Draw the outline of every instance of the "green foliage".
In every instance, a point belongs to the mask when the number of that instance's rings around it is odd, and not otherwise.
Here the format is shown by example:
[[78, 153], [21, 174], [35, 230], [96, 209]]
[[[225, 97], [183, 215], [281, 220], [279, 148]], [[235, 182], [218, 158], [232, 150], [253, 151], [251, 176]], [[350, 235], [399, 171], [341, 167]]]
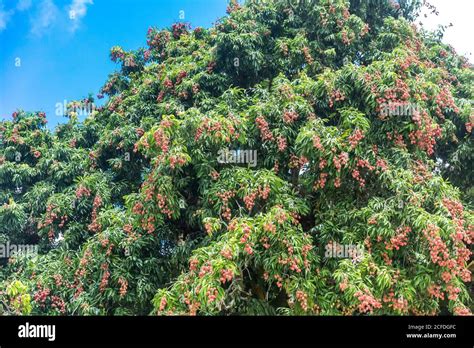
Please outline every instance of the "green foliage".
[[[93, 96], [68, 104], [64, 113], [69, 120], [51, 132], [45, 128], [44, 113], [20, 111], [0, 126], [0, 242], [40, 245], [40, 255], [14, 255], [0, 268], [1, 284], [0, 300], [5, 313], [61, 315], [226, 314], [274, 315], [469, 314], [472, 302], [468, 264], [473, 233], [473, 68], [435, 35], [416, 28], [412, 23], [421, 5], [419, 1], [361, 1], [329, 0], [289, 2], [267, 1], [230, 2], [227, 15], [209, 29], [195, 28], [180, 22], [167, 29], [149, 28], [146, 48], [128, 52], [117, 46], [111, 49], [111, 59], [120, 64], [120, 70], [110, 75], [99, 96], [108, 98], [104, 106], [90, 112], [83, 123], [78, 121], [78, 110], [94, 103]], [[257, 151], [256, 164], [220, 162], [219, 152], [224, 149]], [[345, 246], [357, 247], [363, 254], [341, 258], [327, 253]], [[387, 105], [417, 106], [411, 109], [386, 110]]]

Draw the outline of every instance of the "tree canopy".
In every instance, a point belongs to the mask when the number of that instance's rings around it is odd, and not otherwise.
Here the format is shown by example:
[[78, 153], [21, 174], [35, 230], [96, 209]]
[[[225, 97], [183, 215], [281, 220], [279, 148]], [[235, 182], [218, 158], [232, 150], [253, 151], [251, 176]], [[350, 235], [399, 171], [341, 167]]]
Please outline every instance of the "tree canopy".
[[[68, 103], [65, 115], [69, 120], [51, 132], [46, 126], [45, 113], [16, 111], [11, 121], [0, 122], [0, 243], [38, 245], [38, 255], [14, 255], [0, 266], [1, 313], [93, 315], [193, 314], [204, 315], [227, 314], [351, 315], [368, 314], [471, 314], [472, 305], [469, 245], [474, 237], [473, 182], [474, 67], [441, 40], [442, 32], [427, 32], [414, 24], [421, 2], [417, 0], [384, 1], [339, 0], [267, 1], [248, 0], [244, 5], [230, 0], [228, 14], [208, 29], [177, 23], [168, 29], [149, 28], [146, 47], [130, 52], [114, 46], [109, 54], [120, 70], [110, 75], [97, 98], [107, 98], [105, 106], [93, 109], [81, 123], [78, 112], [94, 104], [95, 96]], [[223, 149], [257, 151], [256, 165], [220, 162], [218, 153]], [[326, 252], [354, 245], [363, 253], [344, 258], [328, 256]]]

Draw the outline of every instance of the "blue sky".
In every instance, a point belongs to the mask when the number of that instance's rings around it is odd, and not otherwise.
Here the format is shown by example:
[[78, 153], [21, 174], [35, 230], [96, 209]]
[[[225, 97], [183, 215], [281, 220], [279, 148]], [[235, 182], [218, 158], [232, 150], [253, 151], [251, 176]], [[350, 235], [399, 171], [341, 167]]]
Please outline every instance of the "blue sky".
[[12, 112], [19, 108], [29, 111], [46, 111], [49, 127], [67, 120], [63, 117], [55, 115], [55, 105], [65, 100], [70, 101], [85, 97], [90, 93], [96, 94], [105, 82], [109, 74], [119, 67], [109, 60], [109, 49], [117, 44], [127, 50], [146, 46], [146, 33], [149, 26], [166, 27], [177, 21], [181, 21], [180, 16], [184, 15], [184, 21], [191, 23], [192, 27], [200, 26], [209, 27], [219, 18], [224, 16], [227, 4], [227, 0], [0, 0], [0, 119], [10, 119]]
[[[113, 72], [117, 67], [109, 58], [109, 51], [112, 46], [119, 45], [128, 50], [146, 46], [146, 32], [149, 26], [166, 27], [180, 20], [180, 14], [184, 14], [184, 21], [190, 22], [193, 27], [200, 26], [209, 27], [220, 17], [225, 15], [227, 0], [0, 0], [0, 119], [9, 119], [14, 111], [19, 108], [30, 111], [45, 111], [51, 128], [59, 122], [66, 122], [65, 118], [55, 115], [55, 105], [65, 100], [70, 101], [85, 97], [90, 93], [96, 94], [105, 82], [109, 73]], [[474, 0], [430, 0], [439, 10], [439, 16], [428, 14], [419, 18], [427, 29], [435, 29], [438, 24], [454, 23], [454, 27], [448, 29], [444, 40], [453, 45], [459, 53], [467, 55], [473, 61], [474, 48], [472, 15], [474, 8]], [[71, 9], [75, 15], [71, 18]]]

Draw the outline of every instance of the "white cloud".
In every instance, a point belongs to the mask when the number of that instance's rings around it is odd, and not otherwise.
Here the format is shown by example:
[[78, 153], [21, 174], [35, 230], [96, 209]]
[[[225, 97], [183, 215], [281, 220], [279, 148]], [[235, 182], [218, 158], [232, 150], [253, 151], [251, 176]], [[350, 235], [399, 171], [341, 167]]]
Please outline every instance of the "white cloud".
[[[474, 41], [472, 37], [474, 30], [472, 15], [474, 12], [474, 1], [470, 0], [453, 0], [449, 1], [443, 0], [430, 0], [429, 3], [435, 6], [440, 15], [431, 14], [425, 10], [419, 18], [423, 24], [424, 29], [435, 30], [440, 24], [446, 26], [452, 22], [453, 26], [446, 29], [443, 42], [452, 45], [459, 54], [465, 55], [471, 62], [474, 61]], [[426, 13], [427, 17], [423, 17]]]
[[26, 10], [30, 8], [32, 4], [32, 0], [19, 0], [16, 7], [18, 11], [22, 11]]
[[43, 0], [39, 5], [37, 14], [30, 19], [31, 23], [31, 32], [35, 35], [40, 36], [45, 33], [48, 28], [52, 27], [58, 17], [59, 11], [55, 4], [54, 4], [52, 0]]
[[7, 23], [14, 12], [13, 10], [5, 10], [4, 7], [2, 0], [0, 0], [0, 32], [6, 29]]
[[80, 27], [81, 20], [87, 13], [87, 6], [89, 5], [93, 5], [93, 0], [73, 0], [69, 7], [68, 15], [72, 23], [70, 30], [74, 32], [76, 30]]
[[[13, 9], [5, 10], [4, 5], [2, 0], [0, 0], [0, 32], [6, 29], [7, 25], [7, 24], [10, 19], [15, 13], [15, 9]], [[19, 0], [17, 6], [16, 5], [16, 10], [21, 11], [28, 9], [31, 5], [32, 4], [32, 0]]]

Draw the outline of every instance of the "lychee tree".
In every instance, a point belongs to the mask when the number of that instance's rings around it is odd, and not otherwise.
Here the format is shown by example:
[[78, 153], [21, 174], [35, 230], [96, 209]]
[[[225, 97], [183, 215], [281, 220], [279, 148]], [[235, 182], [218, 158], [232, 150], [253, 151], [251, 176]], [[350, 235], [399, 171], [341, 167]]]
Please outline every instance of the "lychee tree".
[[[41, 246], [39, 256], [14, 256], [2, 270], [4, 288], [21, 290], [0, 293], [6, 312], [44, 314], [292, 314], [352, 315], [363, 314], [471, 314], [472, 302], [469, 264], [474, 227], [472, 179], [473, 67], [437, 36], [414, 25], [420, 1], [378, 1], [372, 5], [356, 0], [272, 1], [229, 2], [228, 15], [210, 29], [194, 28], [183, 22], [164, 30], [149, 28], [146, 48], [128, 52], [113, 46], [110, 57], [122, 67], [110, 76], [97, 98], [107, 97], [105, 106], [92, 111], [83, 123], [78, 121], [76, 109], [95, 101], [92, 97], [72, 103], [65, 111], [70, 120], [51, 133], [43, 125], [44, 114], [23, 112], [1, 125], [0, 170], [0, 236], [17, 241], [33, 241]], [[221, 149], [257, 151], [257, 164], [221, 163], [218, 158]], [[326, 251], [349, 245], [364, 251], [349, 258], [330, 257]], [[414, 105], [408, 113], [387, 112], [387, 106]], [[16, 185], [22, 185], [22, 194], [15, 194]], [[20, 302], [29, 293], [32, 303]], [[22, 159], [15, 162], [15, 152], [22, 153]]]

